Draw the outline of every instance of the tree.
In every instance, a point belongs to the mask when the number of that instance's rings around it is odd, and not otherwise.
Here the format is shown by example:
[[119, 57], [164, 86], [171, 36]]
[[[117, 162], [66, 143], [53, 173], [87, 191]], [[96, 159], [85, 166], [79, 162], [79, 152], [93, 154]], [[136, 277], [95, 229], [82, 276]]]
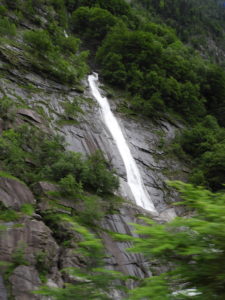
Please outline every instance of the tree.
[[191, 299], [206, 300], [219, 299], [224, 299], [225, 295], [225, 271], [223, 267], [225, 262], [225, 225], [224, 221], [225, 201], [225, 193], [220, 193], [214, 194], [200, 187], [193, 187], [192, 185], [179, 182], [174, 182], [169, 185], [174, 187], [181, 193], [183, 201], [181, 203], [189, 207], [192, 211], [193, 218], [176, 218], [171, 222], [164, 224], [158, 224], [151, 220], [143, 218], [147, 225], [135, 225], [136, 231], [141, 237], [128, 239], [134, 241], [134, 246], [131, 250], [136, 252], [145, 254], [150, 260], [159, 260], [161, 264], [168, 266], [168, 271], [158, 276], [154, 276], [142, 281], [142, 285], [131, 291], [129, 299], [135, 300], [142, 299], [161, 300], [170, 299], [189, 299], [189, 294], [193, 293]]
[[208, 68], [204, 82], [202, 84], [202, 92], [206, 99], [207, 99], [207, 103], [206, 105], [210, 113], [214, 115], [218, 120], [220, 124], [220, 125], [225, 126], [224, 116], [225, 108], [225, 74], [224, 70], [220, 67], [215, 65], [213, 65]]
[[112, 26], [114, 26], [116, 22], [116, 18], [108, 11], [107, 10], [96, 7], [91, 8], [85, 7], [81, 7], [79, 8], [73, 12], [72, 17], [72, 28], [74, 32], [80, 34], [85, 40], [90, 41], [88, 42], [93, 41], [99, 43], [99, 41], [102, 41]]

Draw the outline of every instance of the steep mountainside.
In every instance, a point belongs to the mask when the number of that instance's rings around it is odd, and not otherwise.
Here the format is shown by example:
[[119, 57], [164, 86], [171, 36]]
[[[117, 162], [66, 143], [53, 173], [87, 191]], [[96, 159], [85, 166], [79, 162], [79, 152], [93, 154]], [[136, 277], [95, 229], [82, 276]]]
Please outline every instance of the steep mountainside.
[[[138, 280], [164, 272], [169, 267], [138, 253], [132, 253], [126, 250], [131, 246], [131, 241], [118, 240], [118, 233], [136, 236], [130, 223], [143, 223], [138, 217], [147, 216], [161, 224], [179, 216], [192, 214], [182, 206], [173, 205], [179, 198], [177, 192], [167, 185], [167, 180], [190, 180], [194, 183], [203, 185], [215, 191], [222, 190], [225, 179], [225, 131], [224, 127], [225, 93], [225, 73], [221, 66], [215, 65], [201, 57], [195, 49], [183, 44], [180, 38], [185, 42], [194, 45], [193, 39], [198, 37], [200, 33], [187, 26], [186, 38], [184, 32], [185, 25], [194, 22], [189, 13], [183, 23], [171, 14], [175, 9], [174, 5], [168, 11], [166, 2], [161, 0], [159, 8], [154, 1], [138, 1], [146, 10], [122, 0], [97, 1], [85, 0], [1, 0], [0, 5], [0, 267], [0, 299], [5, 300], [96, 299], [122, 299], [128, 290], [137, 285]], [[154, 214], [136, 205], [134, 197], [128, 185], [125, 167], [115, 142], [103, 121], [101, 111], [92, 93], [87, 79], [89, 74], [97, 71], [100, 77], [99, 92], [107, 97], [140, 172], [143, 183], [155, 206], [158, 213]], [[220, 18], [210, 25], [210, 34], [216, 47], [223, 52], [223, 32], [220, 28], [224, 22]], [[42, 294], [32, 294], [43, 285], [65, 289], [42, 290]], [[201, 24], [206, 24], [211, 15], [205, 14], [203, 9]], [[182, 0], [175, 14], [181, 16]], [[73, 267], [71, 273], [62, 270]], [[219, 34], [213, 34], [217, 26]], [[198, 8], [190, 1], [196, 12]]]

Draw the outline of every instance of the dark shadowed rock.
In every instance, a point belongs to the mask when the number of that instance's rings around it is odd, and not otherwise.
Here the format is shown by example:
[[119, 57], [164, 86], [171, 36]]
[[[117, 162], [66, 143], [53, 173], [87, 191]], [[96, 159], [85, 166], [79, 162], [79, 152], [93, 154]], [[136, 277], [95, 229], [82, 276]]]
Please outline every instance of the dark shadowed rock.
[[27, 118], [28, 120], [29, 118], [32, 122], [41, 123], [39, 124], [43, 123], [43, 121], [41, 117], [34, 111], [30, 109], [20, 108], [19, 110], [18, 108], [17, 114], [21, 115]]
[[4, 122], [0, 117], [0, 134], [1, 134], [4, 128]]
[[44, 132], [49, 133], [51, 133], [50, 130], [47, 125], [46, 121], [35, 111], [30, 109], [26, 109], [21, 108], [16, 111], [16, 117], [12, 125], [13, 128], [22, 124], [25, 122], [35, 126]]
[[16, 180], [3, 177], [0, 177], [0, 201], [5, 207], [10, 208], [17, 210], [19, 210], [23, 204], [35, 204], [35, 200], [33, 195], [29, 188], [24, 184]]

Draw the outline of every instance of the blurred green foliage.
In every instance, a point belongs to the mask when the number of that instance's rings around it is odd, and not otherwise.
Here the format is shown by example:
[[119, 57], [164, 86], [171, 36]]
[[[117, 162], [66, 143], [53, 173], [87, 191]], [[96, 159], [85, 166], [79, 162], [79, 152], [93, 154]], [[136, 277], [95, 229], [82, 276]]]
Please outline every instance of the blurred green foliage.
[[[179, 182], [173, 182], [169, 184], [181, 193], [182, 200], [181, 204], [192, 210], [192, 217], [185, 218], [178, 217], [167, 223], [163, 224], [159, 224], [147, 218], [142, 218], [147, 225], [134, 225], [135, 231], [140, 237], [127, 237], [130, 241], [133, 240], [134, 246], [129, 250], [136, 253], [142, 253], [152, 261], [159, 260], [161, 264], [168, 266], [168, 269], [160, 275], [141, 280], [141, 285], [130, 292], [129, 300], [148, 299], [158, 300], [173, 299], [197, 299], [199, 300], [224, 299], [225, 291], [225, 274], [223, 266], [225, 259], [225, 247], [224, 243], [225, 233], [224, 222], [225, 200], [225, 193], [220, 193], [214, 194], [201, 188], [192, 187], [192, 185]], [[188, 297], [188, 289], [196, 294]]]

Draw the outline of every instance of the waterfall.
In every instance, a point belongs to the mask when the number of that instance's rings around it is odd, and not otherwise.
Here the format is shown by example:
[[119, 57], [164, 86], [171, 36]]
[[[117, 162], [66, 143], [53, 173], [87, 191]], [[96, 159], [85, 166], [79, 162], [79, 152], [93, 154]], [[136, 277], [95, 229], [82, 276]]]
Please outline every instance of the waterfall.
[[153, 203], [144, 186], [142, 182], [142, 179], [136, 163], [131, 153], [127, 143], [124, 137], [121, 129], [117, 120], [111, 111], [109, 103], [106, 97], [102, 97], [99, 90], [98, 85], [98, 73], [94, 73], [88, 76], [88, 80], [92, 94], [99, 104], [101, 108], [102, 117], [105, 124], [109, 130], [116, 144], [125, 166], [127, 177], [127, 182], [130, 188], [135, 200], [136, 204], [141, 207], [147, 210], [152, 212], [157, 213]]

